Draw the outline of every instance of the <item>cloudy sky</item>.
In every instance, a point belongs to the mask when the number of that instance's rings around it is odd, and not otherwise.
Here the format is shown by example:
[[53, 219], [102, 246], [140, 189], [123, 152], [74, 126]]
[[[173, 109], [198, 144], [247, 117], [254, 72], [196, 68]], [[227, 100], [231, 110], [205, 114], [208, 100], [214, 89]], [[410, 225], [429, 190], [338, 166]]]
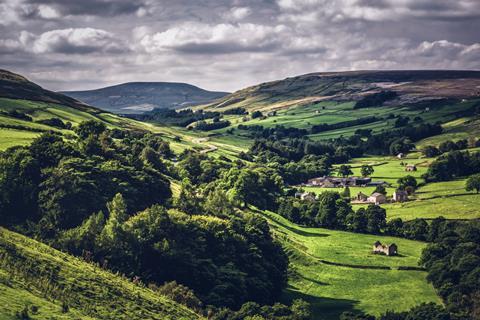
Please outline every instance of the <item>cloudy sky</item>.
[[0, 0], [0, 67], [22, 74], [45, 87], [54, 90], [69, 90], [88, 89], [130, 81], [175, 81], [192, 83], [207, 89], [231, 91], [262, 82], [310, 72], [369, 69], [480, 69], [480, 0], [38, 0]]

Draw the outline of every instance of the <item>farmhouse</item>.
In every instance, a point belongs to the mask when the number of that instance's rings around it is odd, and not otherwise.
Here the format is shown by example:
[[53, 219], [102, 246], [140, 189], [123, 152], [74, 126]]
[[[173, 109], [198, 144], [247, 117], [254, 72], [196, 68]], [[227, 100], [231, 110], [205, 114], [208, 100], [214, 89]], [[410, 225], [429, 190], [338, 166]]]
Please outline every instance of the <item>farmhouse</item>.
[[405, 167], [405, 171], [411, 172], [413, 171], [417, 171], [417, 169], [415, 165], [411, 165], [407, 164]]
[[377, 193], [373, 193], [370, 197], [368, 197], [367, 201], [372, 203], [376, 204], [376, 205], [385, 203], [386, 201], [386, 196], [380, 193], [376, 192]]
[[408, 201], [408, 194], [407, 192], [403, 190], [399, 190], [397, 189], [393, 194], [393, 201], [396, 202], [403, 202]]
[[396, 244], [394, 243], [393, 243], [389, 245], [383, 245], [381, 242], [377, 241], [376, 241], [373, 246], [373, 253], [378, 254], [384, 254], [388, 256], [391, 256], [399, 254], [398, 253], [398, 248]]

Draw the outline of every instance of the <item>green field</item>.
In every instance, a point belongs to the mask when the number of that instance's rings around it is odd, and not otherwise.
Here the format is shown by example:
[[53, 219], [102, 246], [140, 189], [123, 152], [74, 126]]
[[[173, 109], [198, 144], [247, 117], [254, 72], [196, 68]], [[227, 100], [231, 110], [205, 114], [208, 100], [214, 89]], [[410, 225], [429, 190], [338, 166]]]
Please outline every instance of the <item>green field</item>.
[[[23, 236], [0, 227], [0, 320], [20, 319], [14, 316], [27, 306], [29, 310], [30, 319], [159, 319], [184, 320], [201, 318], [197, 314], [146, 288], [132, 283], [131, 280], [108, 272], [96, 265], [87, 263], [82, 260], [63, 253]], [[62, 310], [62, 303], [69, 306], [67, 313]], [[32, 312], [32, 307], [37, 308], [38, 312]]]
[[[422, 250], [427, 243], [397, 238], [353, 233], [317, 228], [308, 228], [300, 227], [274, 213], [262, 212], [269, 222], [277, 239], [283, 244], [289, 254], [291, 265], [289, 284], [283, 297], [287, 301], [296, 298], [302, 298], [312, 303], [314, 319], [337, 319], [343, 311], [360, 311], [376, 315], [383, 313], [388, 310], [403, 311], [423, 302], [441, 303], [433, 288], [426, 280], [426, 272], [415, 270], [398, 270], [400, 266], [416, 267]], [[383, 243], [397, 243], [399, 250], [399, 256], [393, 257], [371, 254], [372, 246], [377, 239]], [[383, 301], [395, 301], [395, 304], [381, 303]]]

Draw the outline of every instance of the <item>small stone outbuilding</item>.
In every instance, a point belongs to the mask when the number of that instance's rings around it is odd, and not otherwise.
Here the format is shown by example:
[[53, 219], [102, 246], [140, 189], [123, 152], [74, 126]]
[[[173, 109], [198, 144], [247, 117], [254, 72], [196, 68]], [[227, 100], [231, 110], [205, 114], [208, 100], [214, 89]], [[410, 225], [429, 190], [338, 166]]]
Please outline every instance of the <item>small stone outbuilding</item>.
[[408, 194], [406, 191], [402, 190], [397, 190], [393, 193], [393, 197], [392, 197], [394, 202], [404, 202], [409, 200], [408, 198]]
[[383, 254], [389, 256], [397, 255], [398, 253], [398, 248], [396, 244], [394, 243], [393, 243], [389, 245], [383, 245], [381, 242], [377, 241], [376, 241], [373, 246], [373, 253], [378, 254]]

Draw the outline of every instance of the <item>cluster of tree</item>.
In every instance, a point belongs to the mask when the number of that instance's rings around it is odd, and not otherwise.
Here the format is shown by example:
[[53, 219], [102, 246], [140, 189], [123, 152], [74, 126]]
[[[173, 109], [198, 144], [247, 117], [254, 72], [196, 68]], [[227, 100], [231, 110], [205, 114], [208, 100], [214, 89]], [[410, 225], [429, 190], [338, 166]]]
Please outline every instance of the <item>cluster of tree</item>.
[[425, 147], [422, 151], [425, 156], [428, 157], [435, 157], [444, 153], [450, 152], [451, 151], [467, 149], [468, 147], [468, 142], [465, 138], [456, 142], [449, 140], [445, 141], [440, 144], [438, 148], [430, 145]]
[[133, 277], [139, 277], [143, 282], [159, 284], [173, 280], [193, 290], [203, 304], [236, 309], [249, 300], [262, 304], [270, 304], [274, 302], [285, 285], [288, 260], [279, 245], [273, 242], [267, 222], [259, 216], [245, 213], [225, 219], [203, 215], [190, 215], [174, 210], [168, 211], [160, 205], [155, 205], [132, 216], [127, 215], [127, 206], [121, 194], [117, 194], [107, 205], [109, 217], [105, 219], [102, 212], [92, 215], [79, 226], [62, 232], [56, 240], [56, 246], [77, 254], [87, 251], [92, 254], [93, 258], [103, 264], [108, 264], [111, 269]]
[[322, 123], [324, 124], [313, 125], [310, 131], [312, 134], [338, 129], [345, 128], [353, 126], [362, 125], [371, 123], [376, 122], [382, 120], [379, 118], [374, 116], [370, 116], [368, 117], [358, 118], [358, 119], [340, 122], [332, 124]]
[[258, 111], [255, 111], [251, 112], [251, 118], [254, 119], [263, 117], [263, 113], [262, 112], [257, 110]]
[[1, 116], [2, 115], [6, 115], [6, 116], [30, 122], [33, 121], [32, 117], [25, 113], [15, 110], [10, 110], [8, 111], [0, 111]]
[[270, 128], [265, 128], [260, 125], [244, 125], [240, 124], [238, 127], [239, 130], [245, 130], [250, 132], [252, 138], [256, 138], [258, 139], [262, 138], [271, 140], [275, 140], [289, 138], [301, 138], [305, 136], [309, 133], [307, 129], [300, 129], [291, 127], [287, 127], [280, 125]]
[[197, 130], [205, 131], [209, 131], [224, 128], [229, 126], [230, 122], [227, 120], [219, 120], [218, 118], [214, 118], [212, 122], [207, 122], [203, 120], [197, 122], [193, 128]]
[[[78, 138], [65, 141], [59, 136], [51, 133], [43, 134], [27, 147], [14, 147], [0, 153], [0, 223], [35, 236], [77, 255], [89, 254], [95, 261], [113, 270], [159, 285], [166, 281], [175, 281], [194, 290], [203, 303], [220, 307], [238, 308], [247, 301], [271, 305], [285, 286], [288, 260], [281, 247], [272, 239], [267, 222], [259, 216], [243, 213], [234, 208], [252, 205], [265, 209], [276, 207], [276, 200], [283, 192], [284, 182], [276, 170], [262, 166], [246, 168], [242, 161], [231, 162], [191, 152], [181, 153], [176, 167], [169, 159], [174, 156], [168, 144], [157, 136], [143, 132], [107, 130], [101, 122], [87, 121], [74, 128]], [[172, 199], [168, 177], [183, 180], [179, 196]]]
[[473, 174], [480, 173], [480, 152], [470, 153], [468, 151], [464, 152], [460, 151], [453, 151], [439, 157], [434, 161], [432, 163], [423, 177], [427, 182], [442, 181], [447, 181], [455, 178], [472, 175]]
[[50, 126], [62, 129], [71, 129], [72, 127], [72, 126], [71, 122], [63, 122], [61, 119], [57, 118], [53, 117], [55, 118], [51, 118], [35, 121], [38, 123], [44, 124]]
[[394, 99], [399, 95], [396, 92], [392, 91], [382, 91], [380, 92], [368, 95], [364, 97], [355, 103], [354, 108], [355, 109], [356, 109], [381, 106], [384, 102]]
[[241, 107], [237, 107], [235, 108], [229, 109], [222, 112], [225, 115], [245, 115], [249, 113], [245, 110], [246, 109]]
[[173, 125], [178, 126], [185, 127], [194, 122], [207, 119], [218, 118], [222, 115], [218, 112], [214, 112], [199, 110], [193, 111], [190, 109], [176, 110], [164, 108], [156, 108], [151, 111], [141, 114], [125, 115], [131, 118], [142, 121], [149, 121]]
[[443, 300], [448, 311], [457, 319], [478, 319], [480, 308], [480, 225], [479, 221], [462, 222], [444, 221], [432, 221], [431, 230], [433, 243], [428, 245], [422, 254], [421, 264], [427, 268], [428, 272], [427, 280], [431, 282]]
[[309, 306], [305, 301], [299, 299], [293, 301], [292, 305], [289, 307], [279, 303], [269, 306], [261, 306], [257, 303], [249, 302], [245, 304], [237, 311], [233, 311], [225, 309], [217, 311], [210, 319], [217, 320], [261, 320], [265, 319], [272, 320], [307, 320], [311, 319], [311, 314]]
[[443, 306], [437, 304], [431, 303], [423, 303], [407, 311], [402, 312], [398, 312], [388, 311], [384, 314], [378, 317], [366, 314], [353, 312], [345, 312], [340, 315], [340, 320], [458, 320], [462, 319], [451, 315]]

